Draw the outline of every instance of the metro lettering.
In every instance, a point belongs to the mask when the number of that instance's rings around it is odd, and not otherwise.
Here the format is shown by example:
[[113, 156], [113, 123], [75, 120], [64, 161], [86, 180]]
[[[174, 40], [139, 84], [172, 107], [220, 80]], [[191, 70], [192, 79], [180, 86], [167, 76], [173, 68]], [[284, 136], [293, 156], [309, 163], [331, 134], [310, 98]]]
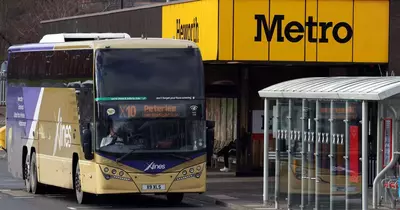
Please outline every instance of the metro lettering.
[[[260, 14], [256, 14], [255, 19], [257, 23], [257, 31], [255, 36], [254, 41], [261, 42], [262, 38], [262, 29], [264, 29], [264, 33], [268, 42], [271, 42], [276, 29], [277, 42], [284, 42], [285, 38], [290, 42], [298, 42], [302, 40], [305, 36], [305, 32], [307, 29], [307, 38], [308, 42], [312, 43], [316, 43], [318, 41], [321, 43], [328, 43], [329, 41], [327, 37], [328, 29], [332, 28], [331, 32], [333, 37], [336, 42], [341, 43], [347, 43], [352, 39], [353, 35], [353, 29], [348, 23], [344, 22], [340, 22], [334, 25], [333, 22], [315, 22], [312, 16], [309, 16], [304, 26], [300, 22], [296, 21], [289, 21], [283, 30], [282, 22], [286, 17], [283, 15], [274, 15], [274, 16], [270, 24], [268, 26], [265, 15]], [[320, 27], [321, 31], [319, 40], [317, 39], [316, 34], [313, 33], [317, 27]], [[347, 34], [343, 37], [339, 37], [339, 29], [345, 30]]]

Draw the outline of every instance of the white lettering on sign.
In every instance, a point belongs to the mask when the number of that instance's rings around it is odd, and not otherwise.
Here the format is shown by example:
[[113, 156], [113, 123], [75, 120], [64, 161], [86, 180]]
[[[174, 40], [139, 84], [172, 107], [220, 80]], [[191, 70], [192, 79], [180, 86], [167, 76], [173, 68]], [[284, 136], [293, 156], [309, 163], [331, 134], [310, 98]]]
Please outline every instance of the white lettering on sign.
[[149, 170], [164, 170], [166, 168], [165, 164], [156, 164], [155, 162], [151, 162], [144, 170], [144, 172], [148, 171]]
[[71, 147], [72, 137], [71, 139], [72, 126], [68, 124], [64, 124], [62, 119], [61, 112], [61, 108], [59, 108], [57, 122], [55, 135], [53, 152], [53, 156], [54, 156], [57, 150], [61, 150], [62, 147], [69, 148]]
[[24, 105], [18, 105], [18, 110], [24, 110]]
[[22, 119], [20, 118], [25, 118], [25, 113], [15, 112], [14, 113], [14, 118], [17, 118]]
[[22, 121], [18, 121], [19, 126], [24, 127], [26, 127], [26, 122]]
[[[22, 119], [26, 118], [26, 116], [24, 111], [24, 109], [25, 111], [23, 102], [24, 100], [22, 96], [18, 96], [20, 97], [17, 97], [17, 109], [18, 111], [13, 113], [13, 117], [17, 119]], [[26, 122], [25, 124], [20, 121], [19, 122], [19, 126], [24, 127], [26, 126]]]

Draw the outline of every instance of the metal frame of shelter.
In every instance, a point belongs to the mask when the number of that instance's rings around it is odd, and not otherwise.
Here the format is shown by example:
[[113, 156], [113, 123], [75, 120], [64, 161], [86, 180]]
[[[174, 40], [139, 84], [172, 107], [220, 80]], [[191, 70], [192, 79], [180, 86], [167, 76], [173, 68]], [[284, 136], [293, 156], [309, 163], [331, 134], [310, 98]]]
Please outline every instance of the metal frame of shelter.
[[[400, 77], [318, 77], [297, 79], [279, 83], [263, 89], [258, 92], [260, 97], [264, 99], [264, 128], [269, 128], [269, 123], [270, 116], [269, 109], [271, 101], [275, 101], [279, 111], [279, 100], [288, 100], [287, 132], [286, 136], [290, 146], [295, 137], [302, 142], [301, 153], [301, 200], [300, 209], [305, 209], [306, 195], [305, 190], [306, 186], [305, 179], [314, 182], [311, 176], [314, 175], [315, 185], [315, 209], [318, 209], [318, 193], [319, 188], [318, 179], [320, 171], [319, 166], [321, 159], [315, 157], [315, 170], [312, 175], [305, 176], [305, 167], [307, 132], [305, 132], [306, 120], [304, 119], [307, 101], [315, 102], [315, 133], [311, 133], [313, 139], [315, 136], [315, 150], [313, 155], [317, 157], [320, 145], [319, 123], [321, 102], [330, 102], [329, 117], [330, 130], [326, 135], [325, 141], [330, 144], [329, 153], [330, 162], [329, 166], [330, 180], [329, 184], [330, 210], [334, 210], [333, 202], [334, 192], [333, 168], [332, 154], [334, 150], [335, 134], [333, 130], [333, 108], [338, 100], [345, 105], [345, 116], [343, 121], [346, 125], [344, 134], [341, 140], [344, 145], [345, 177], [345, 185], [344, 189], [346, 197], [349, 198], [349, 146], [350, 142], [348, 121], [349, 117], [349, 104], [355, 101], [361, 105], [361, 156], [360, 160], [361, 164], [361, 206], [362, 210], [368, 209], [368, 160], [368, 134], [369, 130], [368, 111], [368, 102], [374, 101], [378, 103], [377, 134], [377, 163], [376, 167], [377, 175], [374, 179], [372, 205], [376, 209], [378, 205], [378, 199], [382, 193], [381, 182], [389, 170], [395, 166], [399, 157], [399, 150], [397, 141], [399, 121], [396, 110], [400, 110], [400, 103], [397, 105], [391, 102], [400, 99]], [[264, 129], [264, 182], [263, 199], [264, 203], [268, 202], [269, 195], [268, 171], [270, 158], [275, 160], [275, 192], [274, 199], [275, 209], [279, 208], [280, 202], [279, 198], [280, 190], [280, 172], [279, 137], [275, 140], [276, 147], [275, 156], [269, 153], [269, 142], [270, 138], [268, 129]], [[382, 154], [383, 133], [384, 106], [386, 113], [393, 113], [393, 129], [391, 129], [392, 140], [389, 160], [384, 168], [382, 164], [383, 159]], [[293, 131], [301, 134], [294, 137], [292, 129], [292, 108], [294, 100], [302, 101], [301, 122], [300, 131]], [[289, 175], [287, 179], [288, 188], [286, 201], [288, 208], [292, 210], [290, 186], [293, 181]], [[287, 151], [288, 173], [293, 162], [292, 147], [288, 146]], [[349, 199], [345, 200], [345, 206], [346, 210], [350, 209]], [[390, 201], [395, 202], [392, 195]], [[278, 119], [279, 115], [273, 117]]]

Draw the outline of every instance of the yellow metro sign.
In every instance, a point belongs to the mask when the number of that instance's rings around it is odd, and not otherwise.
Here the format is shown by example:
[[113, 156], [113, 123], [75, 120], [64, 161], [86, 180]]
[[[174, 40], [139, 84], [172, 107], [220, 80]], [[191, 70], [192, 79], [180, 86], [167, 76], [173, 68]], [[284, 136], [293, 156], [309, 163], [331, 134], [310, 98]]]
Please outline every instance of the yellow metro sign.
[[215, 60], [230, 61], [314, 62], [355, 63], [388, 63], [389, 27], [389, 0], [198, 0], [162, 6], [162, 37], [167, 38], [188, 39], [197, 43], [202, 53], [203, 60], [211, 61]]
[[240, 0], [228, 1], [220, 0], [219, 12], [220, 16], [219, 29], [219, 60], [249, 61], [296, 62], [372, 63], [388, 63], [389, 9], [389, 0]]
[[[304, 23], [297, 21], [291, 21], [284, 25], [283, 24], [283, 20], [285, 20], [285, 15], [274, 15], [272, 20], [272, 24], [268, 27], [266, 16], [261, 14], [256, 14], [255, 19], [257, 22], [257, 32], [254, 41], [258, 42], [262, 41], [262, 33], [264, 33], [268, 42], [271, 42], [275, 33], [277, 43], [278, 42], [285, 42], [286, 39], [289, 42], [299, 42], [303, 40], [304, 36], [306, 36], [306, 31], [308, 31], [307, 38], [306, 38], [309, 43], [328, 43], [329, 40], [326, 33], [331, 33], [334, 40], [339, 43], [347, 43], [352, 39], [353, 35], [353, 30], [350, 24], [344, 22], [340, 22], [335, 24], [332, 22], [318, 22], [314, 20], [313, 16], [309, 16], [307, 21]], [[314, 29], [318, 28], [319, 26], [321, 34], [317, 39], [317, 33], [314, 34]], [[345, 30], [345, 34], [342, 38], [339, 33], [339, 30]]]

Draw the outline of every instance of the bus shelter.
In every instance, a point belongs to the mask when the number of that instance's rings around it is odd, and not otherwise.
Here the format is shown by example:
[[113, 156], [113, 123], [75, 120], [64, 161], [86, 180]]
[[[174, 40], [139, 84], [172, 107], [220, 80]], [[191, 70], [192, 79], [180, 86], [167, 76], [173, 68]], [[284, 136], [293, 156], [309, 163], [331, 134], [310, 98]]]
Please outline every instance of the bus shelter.
[[[347, 209], [360, 209], [365, 210], [384, 206], [394, 209], [399, 196], [398, 185], [400, 167], [398, 163], [399, 156], [397, 139], [399, 130], [400, 96], [400, 77], [317, 77], [297, 79], [276, 84], [259, 91], [259, 96], [264, 99], [264, 128], [270, 128], [264, 130], [264, 190], [263, 195], [264, 203], [272, 204], [272, 209]], [[269, 164], [275, 165], [275, 174], [274, 181], [269, 181]]]

